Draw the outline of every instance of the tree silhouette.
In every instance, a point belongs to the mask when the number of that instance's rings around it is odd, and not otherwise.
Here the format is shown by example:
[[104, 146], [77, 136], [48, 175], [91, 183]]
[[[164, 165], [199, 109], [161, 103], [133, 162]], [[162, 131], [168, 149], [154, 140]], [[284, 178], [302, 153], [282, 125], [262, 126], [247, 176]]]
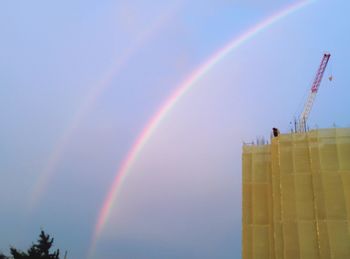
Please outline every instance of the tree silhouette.
[[54, 239], [50, 237], [50, 235], [44, 233], [46, 232], [42, 231], [41, 232], [38, 239], [36, 244], [32, 244], [32, 246], [26, 251], [28, 252], [24, 252], [13, 247], [10, 248], [10, 252], [12, 257], [7, 257], [1, 254], [0, 255], [0, 259], [11, 259], [9, 258], [18, 259], [59, 259], [59, 249], [58, 249], [52, 253], [51, 254], [50, 250], [53, 244]]

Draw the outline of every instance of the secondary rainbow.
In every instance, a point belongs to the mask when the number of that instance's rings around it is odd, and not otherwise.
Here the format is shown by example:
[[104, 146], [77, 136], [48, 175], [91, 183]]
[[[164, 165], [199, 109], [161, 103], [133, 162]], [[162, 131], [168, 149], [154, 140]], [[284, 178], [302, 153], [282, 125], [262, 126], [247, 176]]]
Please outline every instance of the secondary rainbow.
[[155, 36], [159, 33], [168, 22], [179, 10], [183, 4], [183, 0], [179, 0], [162, 11], [161, 15], [154, 20], [149, 27], [144, 30], [138, 35], [137, 39], [128, 46], [121, 56], [116, 59], [111, 67], [107, 70], [99, 81], [89, 91], [81, 104], [76, 111], [71, 122], [65, 130], [52, 150], [45, 166], [40, 174], [36, 183], [33, 187], [28, 208], [31, 212], [35, 208], [48, 187], [50, 182], [58, 165], [64, 154], [64, 152], [82, 121], [106, 89], [111, 86], [112, 81], [135, 54], [140, 49], [144, 46]]
[[209, 71], [220, 61], [232, 51], [274, 23], [315, 1], [300, 1], [286, 7], [252, 27], [237, 37], [232, 40], [222, 48], [215, 53], [205, 62], [196, 69], [181, 83], [146, 125], [134, 143], [120, 167], [104, 202], [99, 214], [91, 244], [90, 251], [94, 251], [96, 243], [102, 232], [105, 225], [108, 220], [113, 205], [121, 189], [121, 187], [127, 176], [129, 171], [138, 155], [147, 142], [150, 137], [155, 131], [162, 120], [178, 101], [183, 96]]

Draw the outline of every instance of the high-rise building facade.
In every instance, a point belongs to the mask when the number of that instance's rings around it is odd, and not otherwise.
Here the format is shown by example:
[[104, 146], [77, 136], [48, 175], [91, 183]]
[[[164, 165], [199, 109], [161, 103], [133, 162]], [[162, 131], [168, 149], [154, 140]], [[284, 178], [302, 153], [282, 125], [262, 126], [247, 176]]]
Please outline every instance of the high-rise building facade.
[[242, 259], [342, 259], [350, 258], [350, 128], [333, 128], [327, 129], [312, 130], [304, 133], [296, 133], [282, 134], [271, 139], [271, 144], [265, 145], [243, 145], [242, 168], [243, 173], [242, 180], [242, 210]]

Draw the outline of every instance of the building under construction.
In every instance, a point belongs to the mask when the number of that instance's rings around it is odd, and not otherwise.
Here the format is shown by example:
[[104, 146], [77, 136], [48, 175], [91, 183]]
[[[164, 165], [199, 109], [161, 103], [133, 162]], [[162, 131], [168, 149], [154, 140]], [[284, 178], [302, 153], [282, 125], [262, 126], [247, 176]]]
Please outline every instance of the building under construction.
[[306, 120], [309, 114], [330, 55], [325, 53], [313, 84], [309, 98], [295, 128], [291, 133], [280, 134], [276, 128], [270, 144], [248, 145], [243, 145], [242, 169], [243, 173], [242, 226], [242, 259], [345, 259], [350, 258], [350, 128], [335, 128], [306, 131]]
[[296, 259], [300, 258], [311, 259], [325, 258], [342, 259], [350, 258], [350, 128], [331, 128], [299, 133], [281, 134], [273, 139], [270, 145], [244, 145], [243, 151], [243, 259]]

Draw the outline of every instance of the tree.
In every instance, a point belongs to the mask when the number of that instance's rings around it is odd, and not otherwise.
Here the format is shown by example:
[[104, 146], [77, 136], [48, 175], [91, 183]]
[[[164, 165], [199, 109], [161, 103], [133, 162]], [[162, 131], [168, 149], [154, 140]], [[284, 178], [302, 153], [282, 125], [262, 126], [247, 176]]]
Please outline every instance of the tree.
[[[50, 235], [44, 233], [46, 232], [42, 231], [41, 232], [38, 239], [36, 244], [32, 244], [32, 246], [26, 251], [28, 252], [24, 252], [13, 247], [10, 248], [10, 252], [12, 256], [12, 257], [8, 258], [8, 259], [12, 258], [15, 259], [59, 259], [59, 249], [58, 249], [52, 253], [51, 254], [50, 250], [53, 244], [54, 239], [50, 237]], [[8, 257], [1, 257], [2, 255], [0, 254], [0, 259], [7, 259], [7, 258]]]

